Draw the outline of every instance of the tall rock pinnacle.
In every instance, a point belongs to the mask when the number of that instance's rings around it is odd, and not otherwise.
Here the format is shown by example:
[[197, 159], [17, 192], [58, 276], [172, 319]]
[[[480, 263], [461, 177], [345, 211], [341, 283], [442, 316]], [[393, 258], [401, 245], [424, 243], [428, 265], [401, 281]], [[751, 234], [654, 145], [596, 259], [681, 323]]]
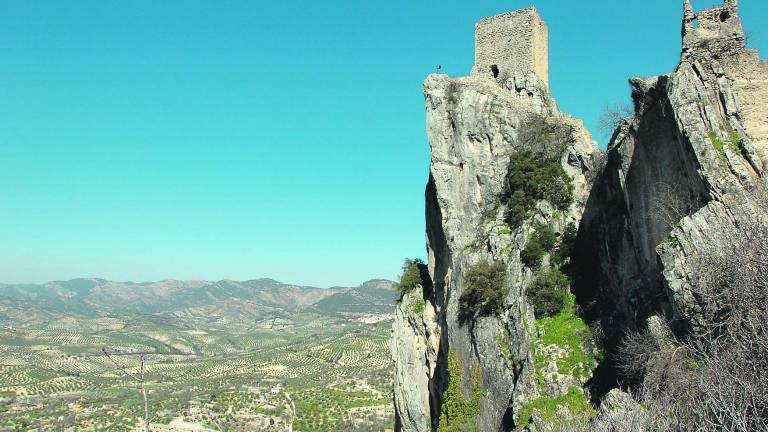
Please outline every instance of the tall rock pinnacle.
[[[683, 0], [681, 60], [674, 72], [663, 76], [630, 79], [635, 112], [619, 124], [604, 155], [580, 122], [560, 112], [549, 91], [548, 29], [534, 7], [484, 19], [476, 24], [475, 61], [470, 77], [429, 76], [423, 84], [431, 158], [426, 197], [428, 273], [420, 288], [405, 293], [398, 304], [391, 344], [395, 370], [394, 395], [397, 430], [415, 432], [446, 430], [508, 431], [518, 428], [546, 430], [546, 422], [572, 414], [574, 407], [602, 397], [610, 389], [613, 401], [632, 397], [617, 395], [612, 356], [625, 332], [667, 319], [679, 334], [700, 331], [702, 305], [696, 295], [689, 264], [708, 243], [722, 241], [722, 226], [738, 225], [739, 213], [749, 212], [749, 195], [764, 188], [768, 161], [768, 67], [755, 50], [747, 49], [737, 0], [726, 0], [723, 6], [696, 12], [690, 0]], [[542, 286], [566, 290], [568, 300], [558, 316], [569, 323], [572, 339], [554, 340], [537, 292]], [[594, 369], [589, 326], [605, 334], [604, 368]]]
[[[538, 390], [531, 352], [534, 317], [525, 300], [525, 288], [534, 277], [534, 271], [521, 262], [520, 253], [536, 226], [547, 223], [559, 234], [579, 223], [591, 184], [589, 178], [595, 171], [600, 152], [581, 122], [559, 112], [548, 88], [547, 27], [534, 7], [481, 20], [477, 25], [475, 64], [470, 77], [452, 78], [445, 75], [430, 75], [423, 84], [427, 110], [427, 129], [431, 150], [430, 177], [426, 192], [426, 212], [430, 279], [424, 289], [405, 294], [398, 307], [392, 342], [396, 373], [395, 398], [398, 426], [403, 431], [435, 430], [442, 414], [448, 422], [445, 405], [457, 402], [445, 400], [447, 386], [458, 379], [465, 393], [473, 393], [472, 375], [479, 372], [483, 390], [477, 401], [477, 427], [482, 431], [509, 430], [524, 403], [537, 397]], [[520, 226], [508, 230], [504, 194], [509, 162], [513, 156], [529, 150], [553, 159], [570, 180], [573, 201], [559, 211], [553, 202], [539, 201]], [[468, 289], [465, 276], [481, 262], [501, 262], [506, 278], [504, 306], [497, 314], [482, 314], [468, 318], [462, 299]], [[551, 135], [548, 140], [539, 135], [545, 131]], [[425, 302], [423, 310], [412, 305]]]

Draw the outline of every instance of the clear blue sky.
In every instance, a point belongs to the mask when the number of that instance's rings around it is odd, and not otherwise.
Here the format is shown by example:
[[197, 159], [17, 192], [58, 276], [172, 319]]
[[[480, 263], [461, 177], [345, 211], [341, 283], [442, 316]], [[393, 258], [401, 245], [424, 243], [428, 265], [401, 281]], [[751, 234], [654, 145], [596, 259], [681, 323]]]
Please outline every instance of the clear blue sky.
[[[428, 155], [420, 81], [440, 63], [449, 75], [467, 75], [473, 60], [473, 25], [481, 17], [531, 5], [522, 1], [459, 0], [333, 1], [3, 1], [0, 7], [0, 282], [34, 282], [87, 276], [139, 281], [167, 278], [204, 279], [271, 277], [288, 282], [320, 286], [353, 285], [374, 277], [395, 278], [404, 256], [424, 256], [423, 190], [427, 178]], [[682, 0], [588, 1], [543, 0], [535, 2], [550, 26], [551, 85], [563, 110], [584, 119], [593, 131], [603, 105], [628, 99], [627, 77], [669, 72], [677, 62]], [[743, 0], [742, 13], [754, 47], [768, 49], [768, 7], [764, 0]], [[693, 1], [698, 9], [716, 3]]]

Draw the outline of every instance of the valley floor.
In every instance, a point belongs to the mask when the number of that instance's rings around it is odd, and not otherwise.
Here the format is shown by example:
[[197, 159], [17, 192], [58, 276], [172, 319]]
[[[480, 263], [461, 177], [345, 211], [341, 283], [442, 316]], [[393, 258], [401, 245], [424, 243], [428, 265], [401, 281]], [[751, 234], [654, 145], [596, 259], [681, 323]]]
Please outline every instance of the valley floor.
[[142, 429], [143, 405], [137, 382], [128, 378], [100, 352], [106, 347], [116, 362], [132, 374], [139, 375], [140, 353], [147, 353], [146, 382], [152, 431], [284, 431], [292, 425], [294, 431], [381, 431], [393, 428], [390, 363], [387, 344], [391, 325], [390, 316], [338, 317], [305, 313], [244, 322], [215, 317], [207, 319], [158, 315], [137, 317], [116, 316], [94, 319], [52, 318], [49, 322], [28, 323], [18, 329], [6, 324], [0, 332], [0, 431], [33, 430], [88, 430], [137, 431]]

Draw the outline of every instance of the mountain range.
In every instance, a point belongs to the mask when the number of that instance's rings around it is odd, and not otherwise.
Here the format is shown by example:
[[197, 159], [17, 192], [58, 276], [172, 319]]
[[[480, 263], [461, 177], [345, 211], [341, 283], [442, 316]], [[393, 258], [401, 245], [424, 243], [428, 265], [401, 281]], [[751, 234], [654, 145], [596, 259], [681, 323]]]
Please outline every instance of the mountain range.
[[232, 317], [244, 318], [302, 312], [334, 315], [355, 314], [383, 314], [391, 312], [398, 297], [394, 282], [383, 280], [370, 280], [357, 287], [335, 287], [326, 289], [288, 284], [265, 278], [245, 281], [164, 280], [155, 282], [118, 282], [101, 279], [77, 279], [36, 284], [0, 284], [0, 320], [28, 320], [33, 315], [44, 314], [57, 315], [64, 314], [83, 317], [135, 314], [155, 314], [185, 316], [205, 315], [210, 316], [225, 314]]

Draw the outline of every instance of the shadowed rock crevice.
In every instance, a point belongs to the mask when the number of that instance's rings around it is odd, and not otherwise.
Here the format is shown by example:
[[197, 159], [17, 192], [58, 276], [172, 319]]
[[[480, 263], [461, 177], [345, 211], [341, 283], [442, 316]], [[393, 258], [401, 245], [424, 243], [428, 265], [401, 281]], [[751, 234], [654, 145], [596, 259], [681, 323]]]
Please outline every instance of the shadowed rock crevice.
[[697, 211], [708, 202], [709, 188], [688, 139], [679, 129], [674, 118], [675, 111], [665, 94], [666, 78], [636, 85], [633, 95], [637, 111], [636, 117], [622, 124], [611, 143], [605, 168], [598, 178], [588, 200], [579, 233], [574, 258], [574, 267], [577, 275], [574, 291], [590, 322], [599, 322], [604, 330], [610, 353], [626, 330], [642, 326], [648, 317], [657, 314], [672, 315], [656, 248], [681, 219]]
[[[430, 173], [425, 193], [425, 210], [427, 233], [427, 246], [429, 259], [428, 272], [433, 285], [431, 300], [437, 311], [445, 311], [445, 283], [447, 271], [450, 267], [451, 256], [443, 254], [436, 254], [435, 250], [447, 250], [447, 240], [439, 222], [442, 218], [440, 207], [437, 201], [437, 194], [433, 177]], [[447, 362], [448, 342], [446, 332], [440, 332], [438, 348], [434, 373], [429, 382], [429, 398], [431, 425], [436, 428], [442, 402], [442, 390], [447, 386]], [[439, 324], [439, 328], [446, 328], [445, 313], [438, 313], [437, 319]]]

